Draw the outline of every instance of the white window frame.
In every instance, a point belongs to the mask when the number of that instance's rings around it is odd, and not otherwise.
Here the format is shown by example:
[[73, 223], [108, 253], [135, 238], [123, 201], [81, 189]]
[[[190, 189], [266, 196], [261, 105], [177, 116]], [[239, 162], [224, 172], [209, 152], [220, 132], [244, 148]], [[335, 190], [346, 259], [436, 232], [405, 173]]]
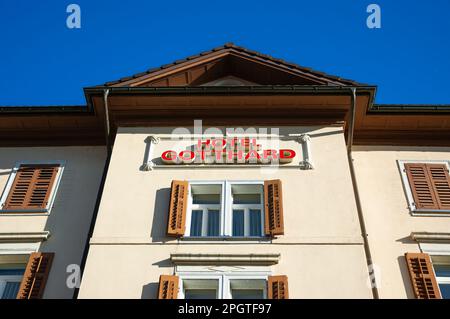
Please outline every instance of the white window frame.
[[[448, 277], [438, 277], [434, 268], [434, 263], [432, 263], [433, 270], [436, 280], [437, 281], [439, 290], [440, 290], [440, 288], [439, 284], [445, 284], [450, 285], [450, 276]], [[435, 256], [437, 256], [436, 254]], [[448, 260], [450, 261], [450, 259]], [[450, 266], [450, 262], [449, 263]], [[431, 259], [431, 256], [430, 257]], [[442, 296], [442, 293], [441, 294]]]
[[[65, 161], [58, 160], [50, 161], [23, 161], [17, 162], [14, 166], [8, 179], [6, 185], [0, 198], [0, 216], [23, 216], [42, 215], [46, 215], [50, 214], [51, 209], [53, 206], [56, 196], [57, 190], [61, 181], [61, 180], [65, 166]], [[16, 209], [12, 210], [8, 209], [2, 209], [5, 203], [11, 190], [14, 180], [21, 165], [59, 165], [59, 167], [55, 181], [53, 184], [49, 200], [45, 209]]]
[[[208, 181], [202, 180], [199, 181], [193, 180], [189, 181], [188, 198], [188, 202], [185, 233], [184, 237], [189, 238], [201, 239], [216, 238], [226, 238], [258, 240], [265, 238], [264, 229], [265, 218], [264, 195], [264, 189], [261, 193], [261, 204], [242, 204], [242, 207], [249, 208], [261, 209], [261, 236], [246, 236], [247, 229], [243, 236], [232, 236], [232, 223], [233, 207], [237, 207], [238, 205], [233, 206], [231, 187], [233, 185], [260, 185], [264, 186], [264, 180], [212, 180]], [[216, 205], [204, 204], [192, 204], [192, 185], [221, 185], [221, 199], [219, 212], [220, 214], [219, 221], [220, 219], [219, 236], [209, 237], [211, 236], [190, 236], [192, 216], [192, 210], [198, 210], [203, 209], [204, 213], [209, 207], [216, 207]], [[203, 212], [202, 229], [202, 233], [206, 233], [207, 223], [207, 218]], [[249, 228], [249, 222], [246, 228]]]
[[243, 273], [236, 272], [216, 273], [208, 272], [188, 273], [182, 272], [176, 274], [179, 278], [179, 290], [178, 299], [185, 299], [184, 288], [183, 280], [188, 280], [218, 280], [218, 286], [217, 299], [230, 299], [232, 298], [230, 281], [238, 279], [251, 280], [263, 280], [266, 282], [266, 286], [263, 292], [264, 299], [267, 299], [267, 283], [270, 273], [266, 272], [241, 272]]
[[[259, 239], [264, 237], [264, 222], [265, 224], [264, 215], [264, 188], [260, 195], [260, 204], [233, 204], [232, 185], [259, 185], [264, 186], [264, 181], [231, 181], [227, 183], [226, 196], [226, 200], [227, 206], [225, 222], [226, 222], [225, 229], [225, 234], [235, 238], [240, 238], [232, 235], [233, 225], [233, 209], [239, 209], [244, 210], [244, 238], [254, 238]], [[250, 209], [259, 209], [261, 216], [261, 225], [260, 223], [261, 236], [249, 236], [250, 228]]]
[[443, 217], [450, 217], [450, 210], [444, 210], [422, 209], [417, 209], [414, 203], [414, 199], [409, 181], [406, 173], [405, 164], [413, 163], [416, 164], [445, 164], [447, 167], [447, 169], [450, 169], [450, 161], [442, 160], [397, 160], [402, 179], [402, 180], [406, 195], [410, 212], [414, 216], [420, 216]]
[[6, 287], [7, 282], [17, 282], [21, 283], [21, 282], [23, 278], [23, 274], [22, 276], [18, 275], [0, 275], [0, 301], [2, 298], [3, 294]]
[[[192, 210], [203, 210], [202, 223], [202, 233], [206, 233], [207, 227], [207, 222], [208, 216], [204, 213], [209, 209], [219, 209], [219, 236], [216, 237], [221, 237], [224, 232], [224, 220], [225, 202], [223, 194], [225, 187], [225, 181], [189, 181], [188, 198], [188, 203], [186, 221], [186, 227], [185, 236], [190, 237], [192, 214]], [[221, 185], [220, 203], [219, 205], [213, 204], [193, 204], [192, 191], [192, 185]], [[195, 238], [211, 238], [210, 236], [195, 236]]]
[[436, 274], [434, 267], [435, 263], [433, 263], [433, 256], [440, 257], [444, 257], [449, 260], [449, 265], [450, 263], [450, 245], [446, 244], [428, 243], [420, 243], [419, 246], [422, 253], [426, 253], [430, 257], [434, 275], [438, 284], [438, 288], [440, 289], [439, 284], [450, 284], [450, 277], [438, 277]]

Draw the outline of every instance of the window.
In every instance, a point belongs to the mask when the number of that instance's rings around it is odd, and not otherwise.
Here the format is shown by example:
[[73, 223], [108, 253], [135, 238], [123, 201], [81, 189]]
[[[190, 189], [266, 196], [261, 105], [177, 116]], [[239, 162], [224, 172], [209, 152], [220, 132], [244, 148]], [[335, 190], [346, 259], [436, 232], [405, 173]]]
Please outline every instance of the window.
[[0, 209], [2, 213], [45, 213], [49, 212], [53, 202], [58, 184], [61, 176], [62, 168], [62, 164], [21, 164], [13, 169], [2, 196], [0, 200]]
[[288, 284], [288, 279], [286, 275], [271, 276], [269, 271], [266, 267], [252, 266], [233, 267], [231, 268], [219, 265], [214, 267], [206, 266], [180, 266], [183, 270], [177, 271], [176, 275], [160, 275], [158, 291], [158, 299], [266, 299], [289, 299]]
[[188, 274], [184, 275], [180, 275], [180, 291], [179, 298], [184, 299], [267, 299], [267, 275], [255, 275], [247, 277], [241, 275], [237, 276], [233, 274], [215, 274], [191, 275]]
[[411, 211], [416, 214], [426, 213], [427, 214], [435, 214], [450, 213], [450, 187], [449, 162], [431, 162], [421, 163], [409, 161], [399, 161], [399, 165], [407, 197]]
[[195, 239], [202, 238], [239, 238], [261, 239], [264, 235], [273, 238], [279, 235], [284, 235], [284, 225], [282, 191], [282, 184], [280, 179], [260, 181], [218, 181], [192, 182], [177, 180], [172, 181], [168, 208], [167, 231], [167, 236], [179, 238], [183, 237]]
[[436, 278], [442, 298], [445, 299], [450, 299], [450, 256], [431, 256], [431, 257]]
[[263, 185], [253, 184], [250, 185], [246, 184], [231, 184], [232, 222], [232, 236], [239, 237], [239, 236], [252, 237], [259, 237], [263, 235], [263, 189]]
[[221, 182], [189, 182], [189, 204], [186, 229], [188, 230], [186, 236], [195, 237], [252, 237], [259, 238], [264, 235], [264, 182], [236, 182], [225, 181]]
[[220, 236], [221, 216], [221, 203], [222, 185], [214, 185], [191, 185], [191, 197], [192, 201], [191, 206], [191, 219], [190, 236]]
[[17, 294], [21, 283], [24, 272], [25, 265], [21, 264], [6, 264], [4, 265], [0, 265], [0, 299], [16, 299]]

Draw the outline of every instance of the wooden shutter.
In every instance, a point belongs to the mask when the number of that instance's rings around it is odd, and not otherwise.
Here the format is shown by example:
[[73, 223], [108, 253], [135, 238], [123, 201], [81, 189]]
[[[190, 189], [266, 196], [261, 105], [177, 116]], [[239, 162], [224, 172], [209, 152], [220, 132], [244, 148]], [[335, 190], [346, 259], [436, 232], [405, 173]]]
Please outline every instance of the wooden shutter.
[[160, 277], [158, 295], [158, 299], [177, 299], [178, 294], [178, 290], [179, 280], [178, 276], [172, 275], [161, 275]]
[[437, 201], [438, 209], [445, 210], [450, 210], [450, 178], [447, 166], [444, 164], [427, 164], [427, 170], [429, 174], [430, 178], [435, 194], [435, 196]]
[[435, 164], [407, 163], [405, 167], [415, 204], [417, 209], [434, 209], [439, 210], [450, 209], [450, 179], [447, 167], [445, 164]]
[[405, 167], [411, 190], [414, 199], [415, 205], [417, 209], [438, 209], [437, 201], [435, 195], [431, 181], [427, 169], [426, 164], [414, 163], [407, 163]]
[[17, 299], [41, 299], [43, 295], [45, 287], [50, 270], [54, 255], [54, 253], [43, 253], [39, 252], [37, 253], [33, 253], [30, 255], [28, 263], [17, 295]]
[[183, 236], [185, 231], [186, 214], [188, 199], [188, 189], [189, 185], [187, 181], [172, 181], [171, 190], [169, 211], [168, 224], [167, 235], [170, 236], [177, 236], [175, 237]]
[[264, 182], [264, 190], [265, 212], [265, 234], [269, 236], [280, 235], [284, 235], [283, 207], [282, 198], [282, 187], [281, 180], [268, 180]]
[[288, 288], [288, 280], [287, 276], [283, 275], [279, 276], [269, 276], [268, 279], [268, 299], [289, 299]]
[[435, 277], [434, 272], [429, 255], [424, 253], [406, 253], [405, 255], [406, 261], [408, 268], [412, 285], [416, 298], [421, 299], [441, 299], [440, 291]]
[[59, 165], [21, 165], [18, 170], [3, 209], [45, 209], [49, 201], [53, 185], [58, 171]]

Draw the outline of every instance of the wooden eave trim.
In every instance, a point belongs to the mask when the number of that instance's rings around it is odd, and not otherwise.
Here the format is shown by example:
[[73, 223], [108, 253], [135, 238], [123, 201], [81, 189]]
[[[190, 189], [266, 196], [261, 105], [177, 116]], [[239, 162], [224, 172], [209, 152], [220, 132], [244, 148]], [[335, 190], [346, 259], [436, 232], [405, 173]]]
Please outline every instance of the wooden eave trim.
[[128, 86], [135, 87], [145, 83], [151, 82], [189, 69], [218, 59], [230, 55], [263, 65], [292, 75], [305, 77], [323, 84], [331, 83], [336, 85], [349, 86], [359, 86], [359, 84], [348, 84], [347, 81], [342, 82], [337, 79], [332, 79], [325, 74], [319, 75], [317, 71], [303, 71], [294, 67], [285, 66], [282, 62], [279, 63], [241, 51], [236, 50], [232, 48], [225, 48], [223, 49], [200, 56], [191, 60], [182, 62], [178, 64], [131, 79], [125, 81], [110, 85], [110, 87], [121, 87]]
[[154, 81], [186, 70], [218, 59], [229, 54], [229, 49], [224, 49], [209, 54], [209, 57], [203, 56], [198, 57], [188, 61], [182, 62], [166, 68], [147, 74], [122, 82], [111, 85], [110, 87], [121, 87], [128, 86], [135, 87], [147, 82]]
[[329, 79], [326, 75], [322, 76], [322, 77], [314, 74], [308, 73], [292, 67], [285, 66], [281, 64], [274, 63], [276, 62], [266, 60], [260, 57], [250, 55], [250, 54], [243, 53], [235, 54], [234, 52], [229, 55], [250, 61], [256, 63], [269, 67], [276, 70], [300, 77], [304, 77], [319, 83], [316, 85], [325, 85], [329, 83], [335, 84], [339, 86], [353, 86], [338, 81]]

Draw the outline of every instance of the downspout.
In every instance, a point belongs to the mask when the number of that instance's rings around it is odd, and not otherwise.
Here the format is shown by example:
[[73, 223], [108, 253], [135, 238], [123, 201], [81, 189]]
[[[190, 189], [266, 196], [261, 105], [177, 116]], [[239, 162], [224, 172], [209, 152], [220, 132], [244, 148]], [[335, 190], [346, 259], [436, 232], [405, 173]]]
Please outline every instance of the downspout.
[[[100, 183], [95, 205], [88, 233], [85, 243], [85, 247], [83, 253], [82, 259], [80, 265], [80, 284], [83, 277], [85, 267], [88, 255], [90, 244], [90, 239], [92, 238], [100, 205], [105, 183], [110, 162], [112, 152], [112, 148], [110, 142], [110, 126], [108, 106], [108, 101], [109, 89], [103, 90], [103, 98], [105, 110], [105, 136], [107, 156], [105, 162]], [[79, 291], [80, 287], [76, 287], [73, 294], [73, 299], [78, 299]]]
[[[357, 181], [353, 162], [352, 153], [351, 154], [352, 149], [354, 129], [356, 109], [356, 88], [352, 86], [351, 91], [351, 103], [350, 118], [348, 130], [347, 147], [347, 152], [351, 176], [359, 220], [364, 244], [364, 248], [369, 272], [370, 283], [372, 287], [372, 293], [374, 299], [379, 299], [379, 296], [373, 263], [366, 228]], [[375, 279], [375, 282], [371, 281]]]
[[103, 91], [103, 99], [105, 111], [105, 131], [106, 143], [108, 151], [109, 152], [111, 151], [110, 138], [110, 126], [109, 111], [108, 98], [110, 90], [111, 89], [106, 89], [104, 90]]

